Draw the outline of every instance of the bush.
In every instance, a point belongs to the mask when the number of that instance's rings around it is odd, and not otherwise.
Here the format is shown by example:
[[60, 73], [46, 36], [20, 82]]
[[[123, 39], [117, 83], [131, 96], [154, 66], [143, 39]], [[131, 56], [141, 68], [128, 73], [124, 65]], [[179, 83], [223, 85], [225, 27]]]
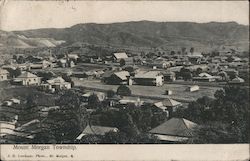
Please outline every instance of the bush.
[[125, 85], [120, 85], [117, 90], [117, 94], [119, 95], [126, 96], [130, 96], [132, 92], [130, 91], [132, 90], [128, 89], [130, 88]]
[[107, 97], [110, 98], [111, 98], [116, 94], [115, 91], [112, 90], [108, 90], [107, 93]]

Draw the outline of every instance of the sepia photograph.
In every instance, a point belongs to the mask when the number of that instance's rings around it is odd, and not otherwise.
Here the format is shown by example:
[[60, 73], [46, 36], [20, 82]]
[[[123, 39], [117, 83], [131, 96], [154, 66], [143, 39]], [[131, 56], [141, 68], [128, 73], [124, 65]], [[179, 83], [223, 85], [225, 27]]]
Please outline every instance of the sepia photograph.
[[46, 149], [46, 146], [40, 146], [35, 144], [54, 144], [53, 149], [66, 149], [74, 151], [75, 145], [88, 144], [141, 144], [179, 145], [206, 144], [243, 144], [247, 146], [250, 142], [249, 131], [250, 127], [249, 90], [249, 1], [243, 1], [15, 1], [1, 0], [0, 5], [0, 123], [0, 140], [1, 145], [16, 144], [12, 149]]

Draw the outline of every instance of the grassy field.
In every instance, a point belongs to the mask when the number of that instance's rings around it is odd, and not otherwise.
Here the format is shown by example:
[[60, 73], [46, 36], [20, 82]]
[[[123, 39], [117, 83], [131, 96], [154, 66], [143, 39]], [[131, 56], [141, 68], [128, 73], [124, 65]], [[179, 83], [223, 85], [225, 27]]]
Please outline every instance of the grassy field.
[[[200, 86], [200, 90], [195, 92], [189, 92], [184, 90], [188, 87], [188, 85], [172, 84], [164, 84], [164, 85], [160, 87], [152, 86], [147, 86], [133, 85], [128, 87], [131, 89], [133, 95], [140, 96], [148, 96], [154, 98], [172, 98], [181, 102], [190, 102], [195, 100], [200, 97], [205, 96], [214, 97], [214, 94], [216, 90], [221, 89], [218, 87], [214, 87]], [[108, 85], [104, 84], [98, 80], [81, 80], [75, 79], [74, 82], [75, 82], [75, 86], [80, 86], [85, 87], [89, 89], [93, 89], [108, 90], [112, 89], [112, 90], [116, 91], [118, 86], [116, 85]], [[173, 94], [169, 96], [165, 95], [165, 90], [172, 90]]]

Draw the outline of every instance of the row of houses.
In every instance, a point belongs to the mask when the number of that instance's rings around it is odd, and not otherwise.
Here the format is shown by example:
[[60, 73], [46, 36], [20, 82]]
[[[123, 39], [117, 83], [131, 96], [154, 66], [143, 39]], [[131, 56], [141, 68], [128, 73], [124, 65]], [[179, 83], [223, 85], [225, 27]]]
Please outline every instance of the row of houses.
[[69, 89], [71, 88], [71, 84], [70, 82], [66, 82], [62, 77], [58, 77], [52, 78], [43, 82], [41, 80], [42, 78], [32, 73], [28, 72], [24, 71], [26, 72], [22, 72], [21, 75], [20, 75], [12, 80], [12, 84], [16, 85], [31, 86], [39, 86], [40, 88], [41, 89], [45, 91], [55, 92], [56, 90], [65, 89]]
[[121, 84], [134, 85], [132, 84], [145, 85], [162, 86], [164, 83], [164, 78], [163, 74], [159, 71], [141, 71], [137, 73], [132, 77], [128, 71], [127, 71], [121, 70], [123, 71], [108, 71], [103, 74], [102, 77], [103, 82], [107, 84], [114, 84], [118, 85]]

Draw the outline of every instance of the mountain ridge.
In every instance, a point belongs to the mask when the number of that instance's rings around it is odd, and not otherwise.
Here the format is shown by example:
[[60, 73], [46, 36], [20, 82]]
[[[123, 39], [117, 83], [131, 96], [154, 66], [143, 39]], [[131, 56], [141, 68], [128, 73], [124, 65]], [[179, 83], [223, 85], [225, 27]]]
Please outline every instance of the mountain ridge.
[[200, 44], [200, 46], [208, 46], [212, 44], [218, 45], [224, 45], [228, 44], [246, 47], [249, 41], [249, 26], [239, 24], [235, 22], [210, 22], [206, 23], [186, 22], [165, 22], [143, 21], [133, 21], [129, 22], [123, 22], [99, 24], [97, 23], [85, 23], [78, 24], [65, 28], [48, 28], [18, 31], [13, 31], [12, 33], [30, 38], [51, 38], [57, 40], [63, 40], [67, 42], [67, 44], [72, 44], [78, 42], [82, 42], [92, 44], [117, 45], [124, 46], [147, 47], [151, 47], [168, 46], [168, 44], [173, 44], [177, 45], [181, 42], [187, 45]]

